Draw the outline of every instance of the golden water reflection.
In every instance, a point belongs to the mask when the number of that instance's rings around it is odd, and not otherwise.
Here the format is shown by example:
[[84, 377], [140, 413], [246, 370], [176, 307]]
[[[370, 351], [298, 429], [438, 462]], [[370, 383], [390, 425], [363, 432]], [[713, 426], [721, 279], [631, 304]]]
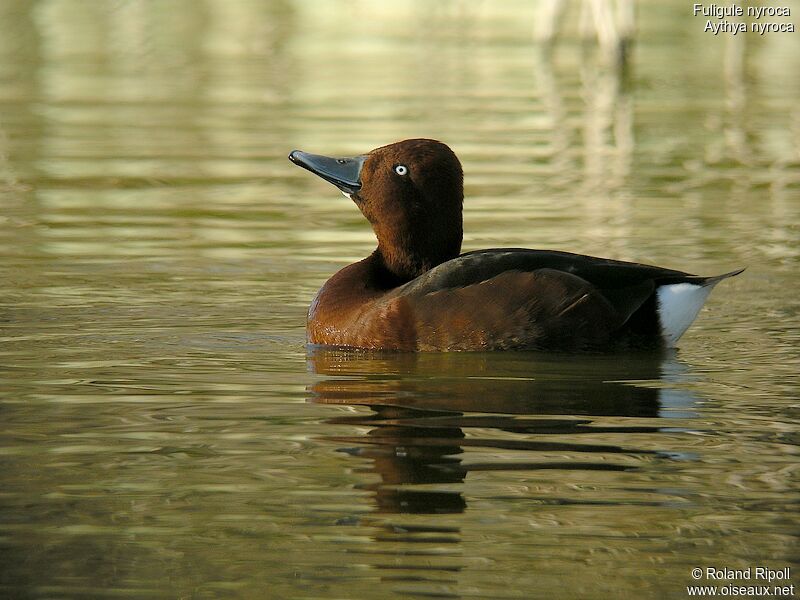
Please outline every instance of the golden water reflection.
[[[370, 471], [380, 476], [380, 482], [368, 485], [381, 512], [439, 513], [463, 511], [467, 506], [459, 491], [421, 490], [418, 485], [463, 483], [468, 473], [483, 471], [524, 470], [534, 472], [547, 469], [623, 471], [637, 468], [636, 456], [670, 456], [669, 452], [628, 446], [625, 440], [629, 434], [657, 434], [664, 422], [648, 420], [690, 414], [695, 400], [691, 393], [674, 389], [682, 367], [672, 353], [606, 356], [592, 355], [575, 357], [521, 353], [506, 355], [478, 354], [380, 354], [316, 347], [309, 356], [309, 367], [317, 374], [329, 376], [310, 387], [314, 403], [370, 408], [371, 413], [332, 418], [329, 423], [370, 429], [364, 435], [328, 438], [338, 443], [356, 444], [342, 451], [371, 461]], [[510, 453], [507, 459], [462, 463], [464, 449], [476, 449], [481, 455], [497, 451]], [[665, 378], [673, 388], [659, 386]]]

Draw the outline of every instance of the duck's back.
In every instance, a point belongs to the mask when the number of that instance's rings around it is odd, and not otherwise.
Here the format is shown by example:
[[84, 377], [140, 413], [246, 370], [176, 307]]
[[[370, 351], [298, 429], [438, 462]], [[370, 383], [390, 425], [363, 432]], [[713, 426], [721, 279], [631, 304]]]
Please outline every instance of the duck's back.
[[[670, 269], [561, 252], [523, 249], [493, 249], [467, 253], [444, 263], [381, 297], [362, 317], [361, 324], [367, 327], [373, 319], [386, 337], [380, 346], [392, 347], [391, 331], [398, 331], [396, 349], [430, 351], [524, 349], [568, 350], [601, 349], [635, 346], [661, 346], [678, 338], [694, 318], [714, 283], [725, 277], [705, 278]], [[691, 317], [681, 331], [667, 331], [662, 314], [662, 291], [682, 284], [699, 292], [683, 298], [690, 306], [681, 313], [685, 322], [687, 310]]]

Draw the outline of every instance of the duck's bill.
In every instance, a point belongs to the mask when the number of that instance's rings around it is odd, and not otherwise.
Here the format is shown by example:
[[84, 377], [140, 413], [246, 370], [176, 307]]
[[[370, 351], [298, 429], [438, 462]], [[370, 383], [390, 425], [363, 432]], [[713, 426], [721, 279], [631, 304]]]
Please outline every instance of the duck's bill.
[[335, 158], [303, 152], [298, 150], [293, 150], [288, 157], [290, 161], [308, 170], [334, 185], [347, 194], [357, 193], [361, 187], [360, 176], [362, 167], [367, 157], [366, 155], [348, 158]]

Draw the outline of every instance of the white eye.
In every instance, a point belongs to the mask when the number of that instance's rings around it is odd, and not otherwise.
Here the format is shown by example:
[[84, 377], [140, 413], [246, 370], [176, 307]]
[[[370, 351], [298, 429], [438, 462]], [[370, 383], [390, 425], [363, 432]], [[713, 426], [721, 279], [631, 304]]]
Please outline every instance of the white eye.
[[400, 164], [400, 165], [395, 166], [394, 170], [398, 175], [403, 176], [407, 174], [408, 172], [408, 168], [404, 165]]

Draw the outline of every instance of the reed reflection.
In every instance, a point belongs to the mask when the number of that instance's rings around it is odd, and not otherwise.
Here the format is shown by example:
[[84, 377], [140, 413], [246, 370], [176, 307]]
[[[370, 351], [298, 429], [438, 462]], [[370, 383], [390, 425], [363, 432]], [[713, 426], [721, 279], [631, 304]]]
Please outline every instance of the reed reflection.
[[393, 354], [316, 348], [308, 356], [310, 370], [325, 377], [311, 386], [311, 402], [366, 407], [372, 412], [334, 417], [327, 422], [369, 428], [367, 434], [326, 438], [347, 445], [342, 451], [370, 461], [364, 471], [379, 475], [380, 481], [362, 486], [373, 492], [377, 511], [391, 513], [458, 513], [467, 507], [460, 489], [452, 486], [464, 483], [468, 472], [521, 470], [622, 471], [637, 469], [643, 456], [670, 456], [669, 452], [629, 446], [624, 437], [629, 434], [658, 434], [665, 424], [658, 420], [664, 408], [688, 407], [695, 402], [689, 393], [664, 385], [681, 379], [683, 369], [672, 354], [559, 356], [527, 353]]

